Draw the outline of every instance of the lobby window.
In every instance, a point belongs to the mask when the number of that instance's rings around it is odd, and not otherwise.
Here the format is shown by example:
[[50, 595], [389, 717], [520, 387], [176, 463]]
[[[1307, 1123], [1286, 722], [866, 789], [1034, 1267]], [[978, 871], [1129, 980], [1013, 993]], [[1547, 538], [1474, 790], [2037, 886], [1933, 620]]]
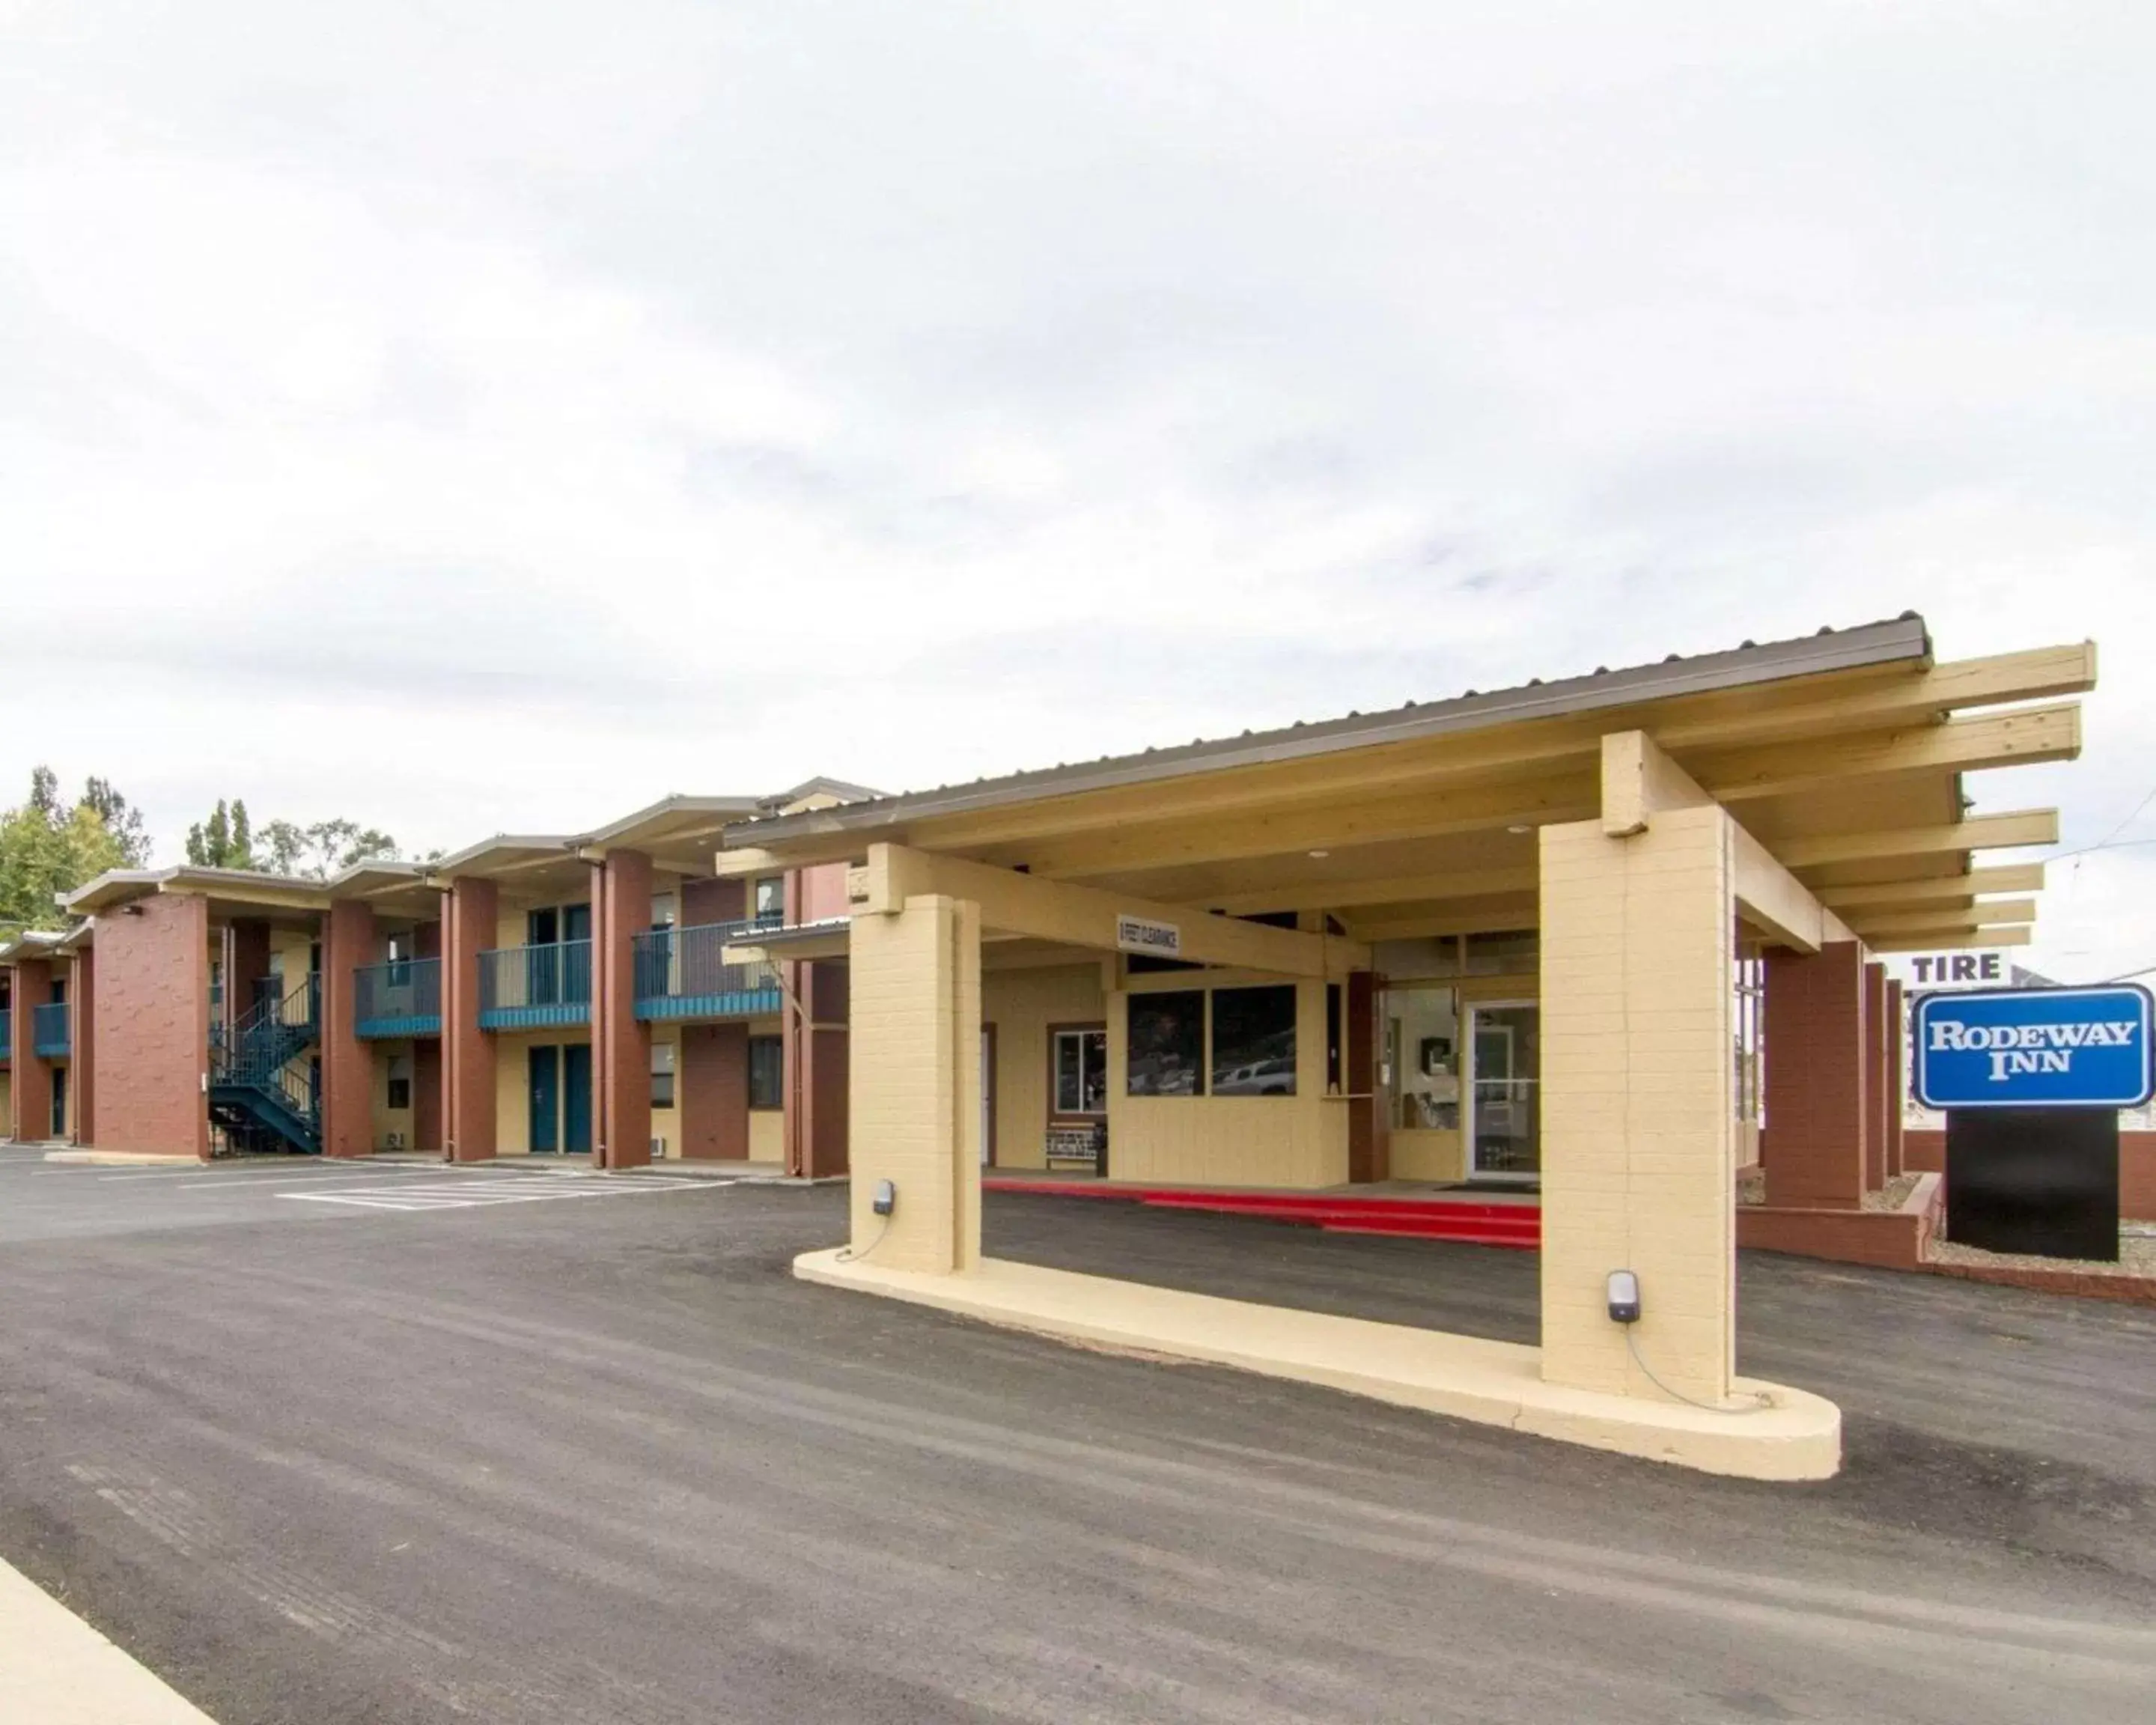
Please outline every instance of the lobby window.
[[412, 1108], [413, 1063], [410, 1055], [400, 1054], [391, 1057], [388, 1068], [386, 1105], [390, 1111], [404, 1111]]
[[1127, 1092], [1132, 1096], [1182, 1096], [1204, 1094], [1205, 994], [1201, 991], [1179, 992], [1133, 994], [1128, 997], [1129, 1051]]
[[783, 1038], [777, 1036], [752, 1036], [748, 1041], [748, 1077], [749, 1107], [757, 1110], [775, 1110], [783, 1107]]
[[653, 1040], [650, 1049], [651, 1095], [651, 1107], [670, 1109], [675, 1106], [676, 1045], [671, 1042]]
[[771, 876], [755, 880], [752, 889], [752, 908], [753, 920], [760, 926], [783, 926], [785, 919], [784, 876]]
[[1054, 1091], [1053, 1113], [1059, 1117], [1093, 1117], [1106, 1113], [1107, 1043], [1105, 1028], [1094, 1026], [1055, 1029], [1051, 1033]]
[[1212, 1093], [1217, 1096], [1291, 1096], [1296, 1093], [1296, 988], [1292, 985], [1218, 989], [1213, 994]]
[[1378, 1086], [1385, 1096], [1389, 1124], [1396, 1130], [1458, 1131], [1461, 1096], [1459, 1009], [1455, 991], [1449, 987], [1406, 987], [1391, 988], [1383, 997], [1384, 1040]]

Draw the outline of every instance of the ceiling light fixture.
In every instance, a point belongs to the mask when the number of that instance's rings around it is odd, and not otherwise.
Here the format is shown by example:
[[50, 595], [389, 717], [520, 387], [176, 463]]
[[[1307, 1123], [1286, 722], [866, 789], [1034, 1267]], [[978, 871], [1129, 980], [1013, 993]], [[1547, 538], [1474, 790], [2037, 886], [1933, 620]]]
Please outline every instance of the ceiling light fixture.
[[1322, 860], [1327, 858], [1331, 854], [1328, 850], [1319, 849], [1308, 851], [1306, 855], [1314, 860]]
[[1512, 834], [1526, 834], [1534, 830], [1532, 825], [1524, 824], [1513, 824], [1507, 828], [1507, 832]]

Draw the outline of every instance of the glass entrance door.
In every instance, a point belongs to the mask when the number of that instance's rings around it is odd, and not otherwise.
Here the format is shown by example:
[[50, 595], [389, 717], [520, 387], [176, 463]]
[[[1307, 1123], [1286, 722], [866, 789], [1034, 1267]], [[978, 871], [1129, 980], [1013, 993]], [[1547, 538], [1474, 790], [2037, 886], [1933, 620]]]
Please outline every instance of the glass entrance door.
[[1476, 1178], [1533, 1181], [1540, 1172], [1539, 1070], [1539, 1009], [1533, 1003], [1486, 1003], [1469, 1009], [1471, 1171]]

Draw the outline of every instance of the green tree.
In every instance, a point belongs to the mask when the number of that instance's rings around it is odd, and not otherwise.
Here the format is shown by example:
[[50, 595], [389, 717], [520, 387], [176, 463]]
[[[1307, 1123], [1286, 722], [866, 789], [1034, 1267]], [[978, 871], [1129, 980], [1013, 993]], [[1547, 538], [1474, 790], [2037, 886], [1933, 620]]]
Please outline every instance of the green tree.
[[396, 840], [383, 831], [341, 817], [305, 825], [281, 819], [270, 819], [257, 832], [250, 828], [244, 803], [236, 798], [228, 803], [221, 798], [207, 820], [191, 828], [187, 839], [187, 860], [198, 865], [231, 868], [323, 880], [361, 861], [397, 855]]
[[[23, 805], [0, 815], [0, 931], [64, 928], [69, 921], [55, 900], [107, 870], [138, 865], [148, 858], [149, 847], [138, 816], [105, 781], [93, 779], [73, 809], [62, 807], [55, 774], [42, 765], [33, 771], [29, 795]], [[109, 812], [120, 814], [125, 830], [117, 834], [107, 824]]]

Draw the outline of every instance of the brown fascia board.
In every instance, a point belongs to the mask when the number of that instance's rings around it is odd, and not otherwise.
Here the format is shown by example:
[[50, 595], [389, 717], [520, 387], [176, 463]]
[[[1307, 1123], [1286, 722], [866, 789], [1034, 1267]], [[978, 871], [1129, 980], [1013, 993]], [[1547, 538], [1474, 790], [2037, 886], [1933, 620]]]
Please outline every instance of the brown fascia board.
[[817, 811], [772, 816], [726, 828], [722, 842], [730, 848], [757, 847], [777, 839], [888, 828], [911, 820], [1417, 739], [1904, 661], [1921, 666], [1933, 659], [1929, 632], [1922, 617], [1912, 611], [1895, 619], [1686, 658], [1673, 655], [1659, 663], [1484, 693], [1336, 719], [1008, 776]]

